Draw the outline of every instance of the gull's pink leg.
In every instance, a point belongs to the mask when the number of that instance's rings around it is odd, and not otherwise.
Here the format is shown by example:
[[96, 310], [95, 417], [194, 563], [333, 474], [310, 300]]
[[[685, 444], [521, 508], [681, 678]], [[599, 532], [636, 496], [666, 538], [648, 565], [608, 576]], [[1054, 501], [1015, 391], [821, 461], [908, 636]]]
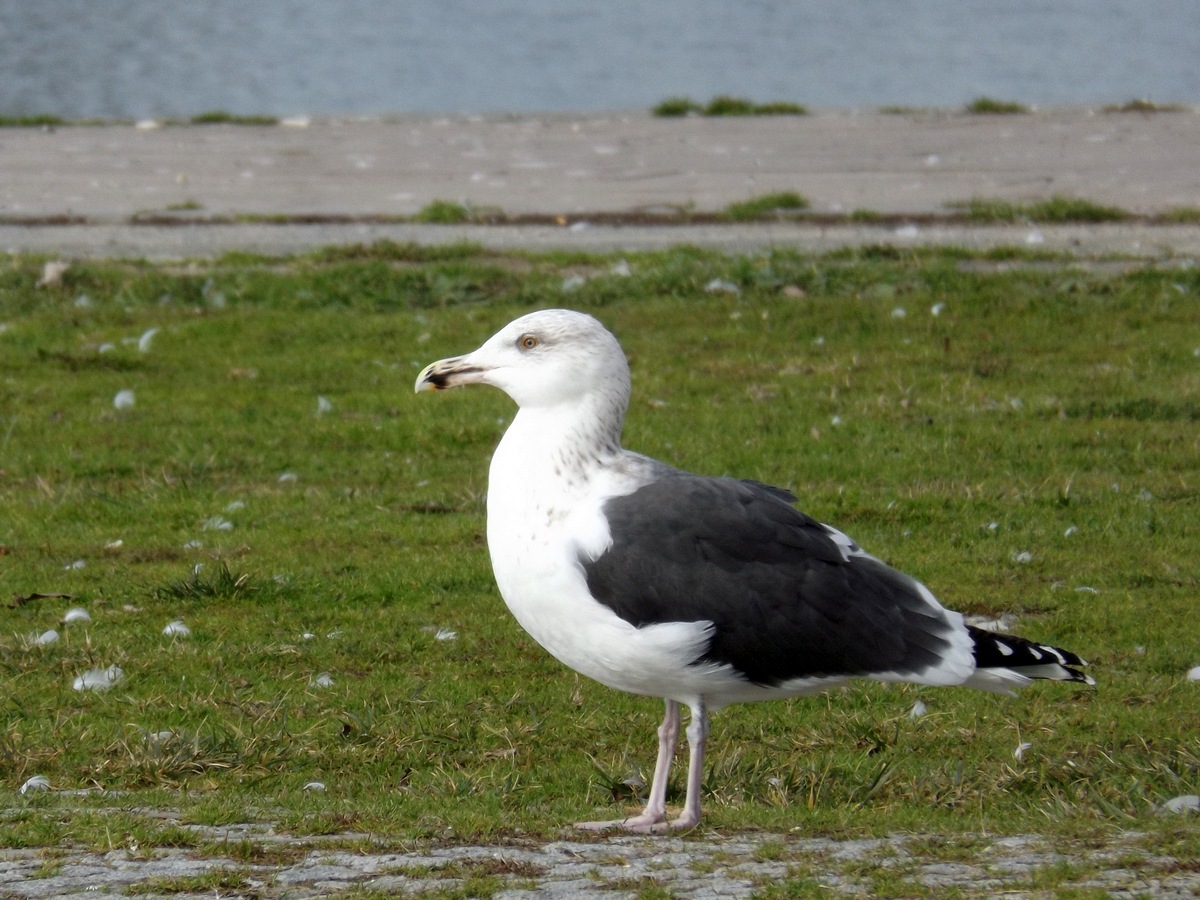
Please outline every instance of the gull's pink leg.
[[[700, 698], [690, 706], [691, 718], [687, 731], [690, 755], [688, 770], [687, 789], [684, 807], [679, 817], [668, 822], [664, 820], [665, 808], [654, 818], [651, 814], [651, 804], [642, 816], [627, 821], [621, 824], [623, 830], [640, 833], [662, 833], [672, 830], [686, 830], [694, 827], [700, 822], [703, 763], [709, 727], [704, 699]], [[676, 730], [678, 726], [678, 708], [675, 709]]]
[[703, 766], [706, 743], [709, 731], [709, 724], [704, 699], [700, 698], [691, 708], [691, 717], [687, 731], [690, 755], [685, 805], [680, 817], [667, 824], [670, 829], [687, 829], [695, 827], [701, 819], [701, 799]]
[[[636, 817], [607, 821], [577, 823], [576, 827], [589, 830], [600, 830], [615, 828], [636, 831], [661, 830], [665, 828], [667, 783], [672, 760], [676, 751], [680, 726], [679, 704], [675, 701], [667, 699], [664, 718], [658, 730], [659, 745], [657, 758], [648, 801], [643, 813]], [[689, 742], [691, 731], [689, 724]]]

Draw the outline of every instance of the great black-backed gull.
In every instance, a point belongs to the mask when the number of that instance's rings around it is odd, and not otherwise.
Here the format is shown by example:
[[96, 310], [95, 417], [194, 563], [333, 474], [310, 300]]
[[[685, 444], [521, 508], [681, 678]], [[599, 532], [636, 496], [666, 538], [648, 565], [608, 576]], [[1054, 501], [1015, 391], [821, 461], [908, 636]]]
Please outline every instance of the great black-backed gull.
[[[693, 475], [621, 447], [620, 437], [630, 394], [629, 367], [619, 343], [594, 317], [571, 310], [544, 310], [514, 320], [472, 353], [431, 363], [417, 377], [417, 392], [480, 383], [498, 387], [520, 407], [492, 457], [487, 494], [487, 539], [495, 577], [504, 601], [523, 628], [560, 662], [611, 688], [666, 699], [656, 765], [645, 811], [634, 817], [579, 826], [653, 832], [694, 827], [700, 821], [702, 769], [710, 712], [726, 704], [809, 694], [858, 678], [929, 685], [965, 685], [1006, 695], [1036, 678], [1093, 683], [1078, 667], [1087, 663], [1068, 651], [967, 626], [960, 614], [943, 608], [927, 587], [865, 552], [849, 536], [796, 510], [792, 493], [759, 482]], [[679, 741], [681, 703], [692, 712], [687, 732], [690, 756], [684, 807], [676, 820], [665, 816], [668, 772]]]

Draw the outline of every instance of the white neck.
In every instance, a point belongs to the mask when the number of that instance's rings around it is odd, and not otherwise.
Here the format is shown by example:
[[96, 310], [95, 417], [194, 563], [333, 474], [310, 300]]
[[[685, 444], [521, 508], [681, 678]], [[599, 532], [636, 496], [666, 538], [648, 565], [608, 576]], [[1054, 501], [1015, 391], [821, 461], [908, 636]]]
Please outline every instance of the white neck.
[[510, 485], [530, 481], [558, 482], [561, 487], [587, 480], [589, 473], [603, 461], [621, 453], [620, 438], [624, 406], [615, 407], [610, 398], [593, 396], [585, 397], [585, 402], [546, 407], [520, 408], [501, 441], [492, 460], [489, 492], [495, 488], [498, 480]]

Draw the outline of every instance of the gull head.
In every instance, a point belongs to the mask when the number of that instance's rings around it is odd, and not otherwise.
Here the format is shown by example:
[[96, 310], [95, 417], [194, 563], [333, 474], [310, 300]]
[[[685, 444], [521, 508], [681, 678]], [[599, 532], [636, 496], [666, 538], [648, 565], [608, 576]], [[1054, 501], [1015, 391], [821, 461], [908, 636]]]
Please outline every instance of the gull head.
[[415, 391], [442, 390], [466, 384], [489, 384], [505, 392], [522, 408], [550, 407], [581, 402], [590, 395], [599, 395], [624, 407], [630, 391], [629, 371], [625, 356], [614, 336], [592, 316], [569, 310], [552, 309], [530, 313], [511, 322], [471, 353], [434, 362], [422, 370], [416, 381]]

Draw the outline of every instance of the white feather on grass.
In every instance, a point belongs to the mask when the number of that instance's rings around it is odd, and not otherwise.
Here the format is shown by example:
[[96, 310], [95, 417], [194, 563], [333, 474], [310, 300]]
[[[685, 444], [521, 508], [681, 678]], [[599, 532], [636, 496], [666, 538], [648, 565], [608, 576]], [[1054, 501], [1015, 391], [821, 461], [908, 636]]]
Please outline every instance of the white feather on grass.
[[38, 775], [34, 775], [21, 785], [19, 792], [23, 795], [27, 793], [46, 791], [50, 790], [50, 782], [46, 776]]
[[726, 280], [715, 278], [706, 283], [704, 290], [710, 294], [724, 294], [737, 295], [741, 293], [740, 287], [736, 284]]
[[61, 260], [53, 260], [45, 263], [42, 274], [35, 286], [39, 288], [48, 287], [54, 287], [60, 285], [65, 274], [71, 266], [68, 262]]
[[173, 620], [165, 626], [162, 632], [163, 636], [176, 637], [187, 637], [191, 635], [191, 629], [181, 620]]
[[125, 677], [123, 670], [114, 664], [104, 669], [91, 669], [76, 677], [73, 683], [73, 689], [77, 691], [105, 691], [124, 681]]
[[137, 341], [137, 345], [140, 352], [144, 353], [148, 353], [151, 348], [151, 344], [154, 337], [161, 330], [157, 327], [151, 327], [142, 334]]
[[1200, 796], [1196, 795], [1180, 795], [1165, 802], [1161, 807], [1162, 811], [1175, 814], [1196, 813], [1200, 813]]

